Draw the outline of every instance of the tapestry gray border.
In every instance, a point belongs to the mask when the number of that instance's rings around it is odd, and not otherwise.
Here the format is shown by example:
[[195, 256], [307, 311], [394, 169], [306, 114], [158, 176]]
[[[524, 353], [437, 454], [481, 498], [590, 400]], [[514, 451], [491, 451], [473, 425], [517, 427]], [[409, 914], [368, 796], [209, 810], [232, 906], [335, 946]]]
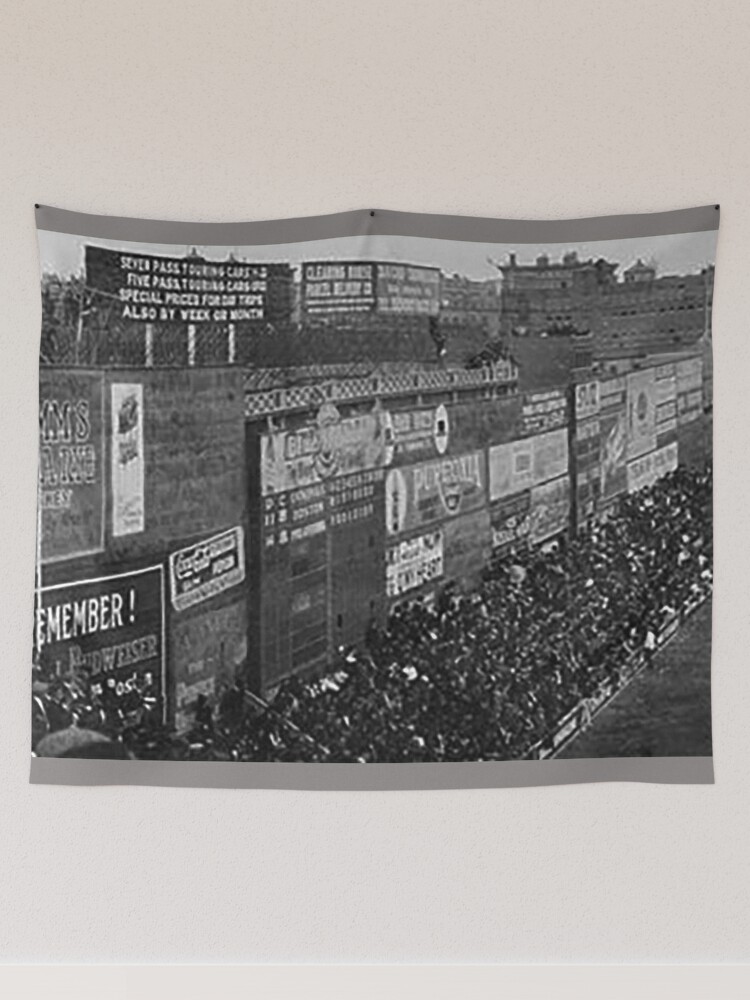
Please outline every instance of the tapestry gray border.
[[326, 215], [252, 222], [227, 222], [223, 223], [162, 221], [87, 214], [41, 205], [36, 205], [36, 222], [39, 230], [73, 234], [89, 238], [138, 243], [238, 246], [287, 244], [345, 237], [404, 236], [468, 242], [513, 244], [582, 242], [650, 237], [717, 230], [720, 216], [719, 205], [710, 205], [663, 212], [552, 220], [524, 220], [414, 213], [377, 209], [365, 209]]
[[467, 788], [523, 787], [613, 781], [677, 784], [714, 784], [713, 757], [686, 756], [682, 757], [636, 757], [494, 762], [373, 764], [327, 764], [135, 761], [32, 757], [30, 780], [33, 784], [98, 785], [135, 785], [185, 787], [248, 788], [339, 791], [392, 790], [441, 790]]

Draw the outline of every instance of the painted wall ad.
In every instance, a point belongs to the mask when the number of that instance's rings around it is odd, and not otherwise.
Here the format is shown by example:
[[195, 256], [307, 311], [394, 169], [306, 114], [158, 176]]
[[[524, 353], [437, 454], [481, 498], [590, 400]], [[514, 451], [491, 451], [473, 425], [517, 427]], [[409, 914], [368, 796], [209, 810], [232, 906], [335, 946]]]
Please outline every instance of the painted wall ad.
[[40, 376], [38, 507], [41, 562], [47, 562], [102, 551], [104, 547], [105, 494], [104, 473], [104, 401], [103, 378], [101, 374], [41, 369]]
[[627, 451], [628, 459], [633, 459], [654, 450], [656, 443], [656, 385], [654, 368], [641, 371], [633, 372], [627, 375], [627, 384], [628, 440]]
[[388, 598], [397, 598], [428, 583], [438, 580], [444, 575], [444, 543], [442, 530], [438, 529], [401, 542], [388, 548], [386, 552], [386, 590]]
[[362, 471], [382, 466], [385, 452], [380, 414], [375, 411], [343, 419], [334, 404], [326, 403], [320, 409], [315, 423], [295, 429], [272, 432], [261, 436], [261, 487], [264, 496], [311, 485], [338, 476]]
[[493, 502], [490, 509], [491, 537], [491, 544], [493, 552], [497, 555], [504, 555], [527, 543], [531, 526], [530, 509], [530, 490]]
[[536, 485], [566, 474], [568, 470], [568, 447], [567, 430], [564, 428], [539, 435], [532, 439], [533, 453], [533, 484]]
[[83, 685], [92, 698], [100, 700], [105, 707], [115, 707], [127, 714], [143, 707], [155, 708], [163, 705], [165, 657], [164, 626], [163, 573], [161, 565], [137, 571], [42, 588], [35, 611], [34, 652], [46, 669]]
[[568, 528], [570, 505], [570, 489], [568, 476], [563, 477], [536, 486], [531, 490], [530, 505], [530, 540], [535, 543], [540, 542]]
[[601, 496], [603, 500], [608, 500], [626, 491], [627, 485], [626, 461], [627, 455], [627, 419], [625, 409], [600, 417], [600, 442]]
[[465, 455], [445, 458], [402, 469], [394, 468], [389, 471], [385, 481], [386, 521], [387, 534], [393, 535], [427, 526], [455, 516], [476, 510], [486, 504], [487, 491], [485, 454], [479, 450]]
[[389, 467], [393, 464], [409, 463], [444, 455], [447, 451], [450, 439], [450, 421], [448, 411], [443, 403], [436, 407], [422, 408], [415, 410], [392, 411], [384, 410], [381, 417], [384, 443], [384, 464]]
[[534, 483], [534, 446], [533, 439], [528, 438], [493, 446], [489, 450], [490, 499], [494, 501], [530, 488]]
[[599, 382], [595, 380], [585, 383], [578, 384], [575, 388], [575, 407], [576, 421], [583, 421], [598, 414], [600, 407], [600, 389]]
[[143, 532], [145, 524], [145, 478], [143, 385], [139, 383], [126, 384], [114, 382], [111, 387], [111, 417], [112, 425], [111, 473], [113, 536], [117, 537]]
[[170, 554], [169, 561], [170, 589], [172, 606], [178, 612], [208, 600], [243, 582], [245, 578], [244, 530], [238, 526]]

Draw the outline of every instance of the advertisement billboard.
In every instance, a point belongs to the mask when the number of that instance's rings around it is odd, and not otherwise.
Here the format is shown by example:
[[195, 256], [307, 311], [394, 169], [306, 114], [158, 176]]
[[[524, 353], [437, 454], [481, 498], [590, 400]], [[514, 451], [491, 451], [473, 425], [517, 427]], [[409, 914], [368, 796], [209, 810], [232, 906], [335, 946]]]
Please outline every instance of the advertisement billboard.
[[702, 385], [702, 359], [699, 355], [676, 362], [676, 371], [677, 391], [680, 393], [685, 393], [696, 389], [700, 389]]
[[170, 554], [169, 559], [170, 592], [172, 605], [176, 611], [180, 612], [220, 594], [244, 581], [245, 567], [244, 530], [238, 526]]
[[315, 423], [295, 429], [271, 432], [261, 435], [261, 491], [264, 496], [323, 482], [331, 478], [382, 466], [385, 453], [380, 414], [375, 411], [343, 419], [334, 404], [326, 403], [320, 409]]
[[545, 433], [532, 438], [533, 458], [533, 484], [536, 485], [564, 475], [568, 470], [568, 449], [567, 430], [563, 428]]
[[656, 443], [656, 425], [655, 420], [656, 398], [655, 376], [654, 369], [641, 370], [627, 375], [627, 388], [628, 438], [627, 449], [628, 459], [633, 459], [654, 450]]
[[46, 562], [98, 552], [104, 549], [105, 493], [104, 391], [102, 374], [41, 369], [40, 374], [38, 508], [41, 562]]
[[41, 589], [35, 611], [34, 650], [41, 661], [60, 675], [69, 676], [83, 684], [92, 696], [127, 713], [137, 710], [145, 704], [163, 705], [165, 670], [163, 571], [161, 565], [145, 569], [104, 577], [55, 585]]
[[600, 470], [598, 466], [593, 466], [583, 471], [578, 473], [576, 481], [576, 510], [577, 522], [579, 526], [585, 524], [595, 513], [600, 493]]
[[653, 486], [656, 481], [656, 471], [654, 459], [655, 452], [651, 452], [627, 463], [627, 485], [628, 493], [636, 493], [643, 489]]
[[444, 574], [447, 580], [453, 581], [464, 587], [470, 587], [476, 582], [489, 557], [491, 549], [491, 531], [489, 510], [485, 508], [445, 522], [443, 530], [444, 540]]
[[437, 316], [440, 308], [440, 270], [436, 268], [395, 263], [377, 263], [376, 268], [376, 308], [380, 314]]
[[393, 468], [388, 472], [385, 483], [386, 529], [388, 534], [393, 535], [423, 527], [485, 506], [487, 495], [485, 452], [476, 451], [465, 455], [433, 461], [402, 469]]
[[656, 380], [656, 404], [658, 409], [663, 404], [676, 400], [677, 388], [676, 378], [673, 374]]
[[628, 493], [634, 493], [644, 488], [652, 486], [665, 475], [676, 470], [678, 463], [678, 443], [674, 441], [639, 458], [628, 463], [627, 475], [628, 481]]
[[87, 246], [85, 250], [86, 281], [89, 287], [107, 294], [109, 307], [113, 308], [115, 318], [146, 323], [174, 323], [191, 325], [236, 323], [264, 318], [268, 284], [268, 265], [231, 260], [209, 261], [196, 257], [172, 257], [132, 253]]
[[114, 537], [136, 534], [144, 530], [145, 518], [145, 474], [143, 385], [139, 383], [126, 384], [114, 383], [111, 387], [111, 423], [112, 433], [111, 452], [112, 532]]
[[600, 412], [603, 413], [613, 410], [625, 407], [627, 394], [626, 385], [626, 381], [624, 376], [617, 376], [600, 382]]
[[375, 305], [375, 264], [370, 262], [354, 261], [317, 261], [302, 264], [302, 299], [304, 311], [309, 315], [351, 312], [372, 312]]
[[579, 469], [598, 462], [599, 454], [599, 443], [601, 432], [601, 422], [597, 417], [578, 424], [576, 428], [575, 446], [576, 465]]
[[534, 445], [532, 437], [490, 447], [488, 452], [489, 462], [490, 500], [494, 501], [528, 489], [533, 485], [534, 477], [533, 457], [534, 453]]
[[567, 403], [564, 392], [561, 388], [544, 391], [524, 394], [522, 402], [520, 421], [520, 433], [525, 434], [535, 434], [565, 426], [567, 422]]
[[600, 417], [600, 442], [601, 498], [607, 500], [626, 491], [627, 487], [626, 461], [627, 455], [627, 419], [625, 410], [621, 409]]
[[697, 419], [701, 416], [703, 405], [703, 393], [702, 387], [684, 392], [679, 392], [677, 398], [677, 424], [682, 425], [689, 423]]
[[530, 525], [529, 538], [532, 543], [538, 543], [566, 529], [569, 525], [570, 505], [570, 495], [569, 480], [566, 475], [555, 480], [543, 483], [532, 488], [530, 498]]
[[392, 411], [383, 410], [381, 417], [384, 445], [384, 464], [388, 466], [395, 464], [411, 463], [445, 454], [448, 448], [451, 428], [448, 410], [443, 403], [435, 407], [422, 408], [414, 410]]
[[600, 407], [600, 389], [599, 382], [595, 380], [589, 382], [578, 384], [575, 388], [575, 413], [577, 422], [585, 420], [598, 414]]
[[444, 543], [442, 530], [438, 529], [401, 542], [388, 548], [386, 552], [386, 590], [388, 598], [397, 598], [426, 584], [441, 579], [444, 571]]
[[231, 602], [217, 606], [193, 608], [189, 614], [173, 615], [169, 626], [170, 672], [170, 693], [173, 702], [175, 726], [179, 733], [189, 729], [193, 723], [197, 699], [201, 695], [211, 699], [235, 678], [237, 671], [247, 660], [248, 625], [245, 600], [239, 590]]
[[674, 441], [656, 450], [654, 454], [654, 463], [655, 475], [656, 481], [667, 474], [675, 471], [678, 466], [678, 442]]
[[494, 502], [490, 508], [491, 546], [494, 553], [498, 555], [503, 555], [527, 543], [531, 525], [530, 512], [530, 489], [523, 492]]

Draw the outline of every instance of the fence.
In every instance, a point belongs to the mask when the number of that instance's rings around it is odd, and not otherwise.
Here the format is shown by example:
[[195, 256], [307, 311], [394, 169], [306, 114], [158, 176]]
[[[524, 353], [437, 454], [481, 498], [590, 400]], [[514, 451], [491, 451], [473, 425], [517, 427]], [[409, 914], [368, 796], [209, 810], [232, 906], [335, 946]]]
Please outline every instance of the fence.
[[120, 318], [110, 303], [95, 296], [92, 305], [74, 318], [69, 316], [63, 321], [43, 315], [39, 359], [45, 365], [134, 367], [236, 365], [245, 367], [266, 368], [361, 364], [406, 363], [462, 365], [487, 339], [483, 329], [452, 325], [438, 343], [435, 326], [423, 317], [366, 317], [355, 322], [341, 320], [335, 324], [253, 321], [232, 324], [137, 322]]

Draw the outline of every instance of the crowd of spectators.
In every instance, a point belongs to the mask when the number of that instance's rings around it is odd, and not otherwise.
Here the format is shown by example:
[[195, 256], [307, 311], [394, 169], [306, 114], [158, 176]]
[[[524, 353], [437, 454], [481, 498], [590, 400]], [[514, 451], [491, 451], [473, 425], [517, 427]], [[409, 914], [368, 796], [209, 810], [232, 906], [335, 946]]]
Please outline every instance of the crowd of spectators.
[[[124, 745], [132, 756], [151, 758], [328, 762], [400, 762], [520, 759], [529, 756], [571, 710], [606, 684], [618, 687], [634, 657], [642, 655], [650, 633], [657, 636], [666, 622], [710, 592], [712, 567], [712, 471], [677, 469], [648, 489], [619, 498], [608, 518], [574, 540], [497, 558], [486, 567], [481, 584], [469, 594], [447, 585], [430, 605], [415, 601], [396, 610], [384, 628], [372, 627], [362, 648], [343, 650], [327, 676], [313, 680], [294, 678], [284, 681], [268, 704], [247, 695], [237, 683], [214, 704], [202, 697], [191, 733], [178, 737], [144, 718], [137, 725], [117, 726], [109, 735]], [[69, 706], [54, 704], [57, 722], [99, 729], [90, 706], [81, 721]]]

